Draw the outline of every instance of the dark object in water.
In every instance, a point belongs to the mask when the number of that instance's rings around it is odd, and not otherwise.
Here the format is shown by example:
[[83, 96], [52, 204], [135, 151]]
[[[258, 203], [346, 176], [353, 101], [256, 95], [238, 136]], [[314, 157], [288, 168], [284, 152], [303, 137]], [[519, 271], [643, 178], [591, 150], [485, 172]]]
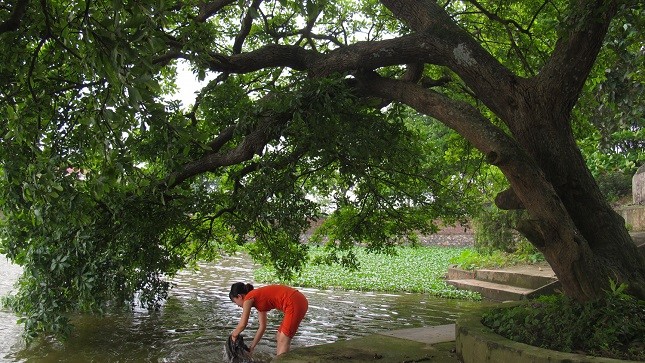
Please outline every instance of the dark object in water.
[[237, 339], [235, 341], [232, 339], [232, 335], [229, 335], [226, 345], [226, 352], [228, 360], [233, 363], [242, 362], [252, 362], [250, 351], [248, 347], [244, 342], [242, 335], [238, 335]]

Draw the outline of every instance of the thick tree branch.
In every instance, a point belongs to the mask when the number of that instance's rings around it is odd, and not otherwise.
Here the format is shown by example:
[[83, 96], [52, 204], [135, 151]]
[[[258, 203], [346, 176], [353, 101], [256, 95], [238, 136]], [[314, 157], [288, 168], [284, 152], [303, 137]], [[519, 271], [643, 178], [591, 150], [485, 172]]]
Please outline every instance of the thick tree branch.
[[[432, 44], [432, 49], [427, 49], [443, 60], [436, 63], [447, 66], [460, 76], [484, 104], [505, 120], [511, 119], [519, 101], [516, 88], [523, 81], [511, 72], [489, 53], [469, 34], [455, 23], [440, 5], [431, 0], [380, 0], [386, 7], [393, 12], [396, 17], [406, 22], [412, 29], [425, 35], [424, 43], [419, 44], [420, 48], [427, 44]], [[496, 96], [503, 92], [508, 97], [502, 98]]]
[[232, 4], [236, 2], [236, 0], [214, 0], [216, 1], [211, 1], [203, 4], [199, 6], [200, 11], [194, 21], [200, 22], [204, 22], [223, 8], [228, 5]]
[[593, 0], [594, 1], [581, 0], [571, 3], [574, 14], [579, 14], [571, 21], [570, 30], [564, 37], [560, 38], [556, 45], [551, 57], [538, 76], [538, 84], [542, 85], [541, 92], [545, 94], [559, 94], [562, 98], [558, 100], [551, 100], [558, 102], [553, 106], [556, 112], [563, 112], [568, 114], [576, 103], [586, 79], [594, 64], [601, 47], [609, 25], [617, 10], [617, 1]]
[[214, 53], [210, 55], [209, 68], [213, 71], [217, 72], [238, 73], [247, 73], [271, 67], [288, 67], [298, 70], [305, 70], [310, 58], [315, 54], [300, 47], [296, 46], [287, 46], [271, 44], [254, 51], [230, 56]]
[[442, 26], [453, 23], [442, 7], [432, 0], [381, 0], [380, 2], [390, 10], [395, 16], [408, 24], [414, 31], [423, 31], [430, 27]]
[[[481, 99], [488, 107], [501, 116], [513, 115], [516, 104], [521, 101], [512, 98], [516, 93], [515, 88], [520, 80], [480, 46], [471, 36], [453, 23], [443, 9], [431, 0], [421, 1], [403, 0], [401, 1], [383, 1], [399, 17], [409, 22], [418, 32], [396, 38], [374, 42], [360, 42], [334, 50], [326, 54], [322, 54], [296, 46], [270, 44], [250, 52], [230, 55], [215, 53], [210, 55], [209, 67], [212, 71], [228, 73], [246, 73], [270, 67], [286, 67], [307, 72], [314, 77], [322, 77], [335, 73], [349, 73], [359, 69], [375, 69], [386, 66], [414, 63], [424, 63], [446, 65], [456, 72]], [[509, 94], [507, 98], [495, 97], [501, 93]]]
[[236, 37], [234, 42], [233, 49], [233, 54], [237, 54], [241, 53], [242, 46], [246, 38], [249, 34], [252, 26], [253, 20], [253, 13], [259, 11], [259, 7], [263, 0], [254, 0], [246, 14], [242, 22], [240, 31]]
[[0, 24], [0, 34], [5, 32], [14, 31], [18, 29], [26, 12], [27, 7], [29, 3], [29, 0], [19, 0], [15, 2], [10, 18]]
[[213, 150], [201, 158], [186, 164], [179, 170], [171, 174], [167, 179], [167, 183], [168, 187], [172, 187], [195, 175], [211, 171], [223, 166], [228, 166], [238, 164], [252, 159], [254, 155], [260, 154], [265, 146], [272, 140], [276, 139], [279, 135], [281, 129], [292, 117], [291, 113], [276, 114], [270, 113], [268, 114], [259, 116], [258, 126], [253, 130], [244, 136], [243, 140], [232, 150], [225, 152], [217, 152], [222, 145], [232, 136], [232, 128], [228, 128], [214, 141], [209, 145], [215, 147], [217, 151]]
[[207, 145], [210, 147], [211, 151], [210, 153], [215, 153], [219, 151], [227, 142], [231, 140], [235, 132], [236, 126], [230, 126], [226, 128], [211, 142]]
[[437, 49], [434, 40], [428, 38], [426, 34], [413, 34], [398, 38], [374, 42], [360, 42], [322, 54], [296, 46], [270, 44], [250, 52], [235, 55], [211, 54], [210, 69], [217, 72], [246, 73], [270, 67], [289, 67], [296, 70], [307, 71], [314, 77], [323, 77], [336, 73], [345, 73], [360, 69], [375, 69], [386, 66], [397, 65], [431, 63], [438, 64], [443, 62], [445, 53], [449, 48]]
[[[491, 145], [501, 146], [501, 139], [506, 143], [515, 143], [503, 131], [493, 125], [487, 120], [472, 106], [464, 102], [451, 99], [441, 94], [413, 83], [393, 80], [380, 77], [371, 72], [370, 74], [363, 74], [358, 77], [361, 84], [361, 90], [367, 94], [392, 99], [410, 106], [420, 112], [437, 119], [458, 132], [486, 155], [492, 155], [496, 148]], [[498, 157], [494, 157], [489, 162], [499, 164], [504, 162]]]

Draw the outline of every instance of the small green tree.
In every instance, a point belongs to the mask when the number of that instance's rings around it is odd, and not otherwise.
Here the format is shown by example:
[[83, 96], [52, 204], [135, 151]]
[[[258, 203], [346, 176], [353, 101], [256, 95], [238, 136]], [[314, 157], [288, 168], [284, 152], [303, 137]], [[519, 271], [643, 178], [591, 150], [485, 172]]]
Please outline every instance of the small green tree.
[[521, 216], [521, 212], [515, 211], [501, 211], [491, 206], [485, 206], [473, 219], [473, 223], [475, 247], [481, 251], [494, 250], [498, 250], [510, 253], [515, 252], [519, 244], [526, 239], [518, 233], [516, 229], [516, 225]]

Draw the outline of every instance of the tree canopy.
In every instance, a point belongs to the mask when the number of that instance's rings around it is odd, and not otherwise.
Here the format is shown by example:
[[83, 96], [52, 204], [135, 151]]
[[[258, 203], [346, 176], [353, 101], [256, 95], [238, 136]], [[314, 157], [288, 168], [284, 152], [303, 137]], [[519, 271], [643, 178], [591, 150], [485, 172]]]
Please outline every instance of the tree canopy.
[[[214, 259], [234, 245], [247, 244], [253, 256], [287, 274], [301, 266], [307, 253], [301, 238], [315, 220], [326, 220], [318, 232], [339, 249], [361, 242], [378, 249], [436, 230], [438, 217], [452, 223], [465, 217], [480, 200], [500, 191], [486, 184], [487, 173], [502, 173], [506, 190], [494, 198], [500, 208], [526, 210], [521, 231], [545, 254], [569, 295], [582, 300], [596, 297], [612, 278], [630, 284], [631, 293], [645, 297], [645, 262], [635, 253], [628, 233], [599, 191], [573, 134], [590, 145], [600, 141], [632, 160], [618, 167], [629, 168], [642, 161], [643, 113], [625, 106], [632, 99], [642, 108], [642, 79], [642, 34], [635, 29], [642, 21], [642, 4], [616, 0], [474, 1], [223, 0], [205, 1], [18, 1], [0, 6], [0, 69], [2, 253], [25, 268], [17, 294], [8, 304], [23, 318], [27, 332], [64, 332], [69, 312], [95, 312], [139, 299], [152, 307], [167, 294], [166, 277], [198, 260]], [[170, 97], [177, 88], [179, 61], [185, 63], [199, 79], [208, 80], [191, 106]], [[603, 48], [607, 32], [612, 43]]]

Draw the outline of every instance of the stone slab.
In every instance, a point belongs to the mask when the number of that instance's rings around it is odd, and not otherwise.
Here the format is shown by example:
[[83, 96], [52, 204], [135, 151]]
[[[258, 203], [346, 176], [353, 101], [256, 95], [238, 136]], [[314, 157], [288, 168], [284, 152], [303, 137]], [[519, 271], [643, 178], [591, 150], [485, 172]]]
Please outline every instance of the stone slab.
[[365, 337], [339, 341], [332, 343], [294, 349], [287, 353], [276, 357], [272, 362], [305, 363], [334, 362], [367, 362], [390, 363], [413, 362], [429, 362], [458, 363], [454, 342], [440, 343], [433, 345], [427, 344], [412, 340], [399, 338], [378, 334]]
[[467, 279], [465, 280], [446, 280], [446, 283], [454, 286], [459, 289], [474, 291], [479, 292], [484, 298], [496, 301], [515, 301], [523, 299], [534, 290], [525, 288], [479, 280], [473, 279]]
[[632, 189], [633, 203], [639, 205], [645, 205], [645, 164], [641, 165], [632, 179]]
[[414, 328], [380, 332], [379, 334], [398, 338], [411, 340], [427, 344], [434, 344], [454, 341], [456, 336], [455, 331], [455, 324], [447, 324], [445, 325], [433, 326]]

